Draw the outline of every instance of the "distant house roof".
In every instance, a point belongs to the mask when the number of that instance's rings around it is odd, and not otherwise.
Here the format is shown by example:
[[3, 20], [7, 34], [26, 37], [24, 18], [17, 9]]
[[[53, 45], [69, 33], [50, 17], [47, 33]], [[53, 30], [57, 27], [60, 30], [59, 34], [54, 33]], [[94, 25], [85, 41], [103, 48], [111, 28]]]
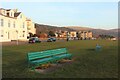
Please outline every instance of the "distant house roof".
[[7, 9], [1, 8], [0, 9], [1, 10], [5, 10]]
[[10, 11], [12, 9], [8, 9], [5, 11]]
[[19, 16], [21, 12], [16, 12], [18, 13], [14, 13], [14, 17], [18, 17]]
[[32, 21], [29, 19], [25, 20], [28, 21]]
[[15, 17], [11, 17], [7, 15], [3, 15], [1, 12], [0, 15], [1, 15], [5, 17], [16, 19]]
[[8, 9], [0, 8], [0, 10], [4, 10], [9, 11], [12, 9]]

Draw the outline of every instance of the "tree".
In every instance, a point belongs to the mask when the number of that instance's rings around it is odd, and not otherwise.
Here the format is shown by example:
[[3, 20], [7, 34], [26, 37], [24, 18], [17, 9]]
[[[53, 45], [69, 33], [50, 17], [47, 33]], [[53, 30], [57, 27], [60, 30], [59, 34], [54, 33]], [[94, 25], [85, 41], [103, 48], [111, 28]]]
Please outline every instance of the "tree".
[[77, 35], [78, 40], [80, 40], [81, 36], [82, 35], [78, 32], [76, 33]]
[[47, 38], [47, 34], [46, 33], [42, 33], [38, 36], [41, 38]]
[[31, 37], [37, 37], [37, 35], [35, 34]]
[[29, 37], [32, 37], [34, 35], [31, 33], [29, 33]]
[[61, 31], [61, 33], [64, 33], [64, 31]]
[[99, 35], [100, 38], [105, 39], [114, 38], [114, 36], [109, 35], [105, 35], [101, 34], [103, 35]]
[[66, 33], [67, 41], [69, 41], [69, 32]]
[[56, 36], [54, 35], [56, 34], [52, 31], [49, 31], [48, 35], [52, 37]]

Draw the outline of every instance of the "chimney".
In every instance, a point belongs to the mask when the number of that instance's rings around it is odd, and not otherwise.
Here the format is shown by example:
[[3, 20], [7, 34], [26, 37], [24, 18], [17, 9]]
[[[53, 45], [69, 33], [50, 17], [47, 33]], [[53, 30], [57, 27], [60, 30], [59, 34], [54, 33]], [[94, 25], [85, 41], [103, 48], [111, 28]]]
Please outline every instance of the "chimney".
[[13, 9], [13, 10], [15, 13], [18, 12], [18, 9]]

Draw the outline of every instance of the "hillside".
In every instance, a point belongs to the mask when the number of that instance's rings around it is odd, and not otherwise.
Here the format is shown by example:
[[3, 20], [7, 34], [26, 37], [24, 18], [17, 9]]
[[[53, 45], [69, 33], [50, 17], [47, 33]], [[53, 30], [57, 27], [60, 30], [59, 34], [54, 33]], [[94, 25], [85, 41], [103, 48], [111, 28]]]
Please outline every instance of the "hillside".
[[[93, 36], [95, 36], [95, 37], [102, 34], [106, 35], [110, 35], [113, 36], [118, 37], [118, 33], [120, 33], [120, 29], [115, 29], [107, 30], [101, 29], [97, 29], [85, 27], [73, 26], [63, 27], [53, 26], [49, 25], [39, 24], [35, 23], [35, 26], [37, 30], [36, 33], [39, 34], [40, 32], [47, 33], [50, 31], [55, 31], [53, 32], [61, 30], [62, 31], [84, 31], [82, 30], [88, 31], [92, 31], [93, 32]], [[120, 38], [120, 35], [119, 36]]]
[[40, 32], [44, 33], [48, 33], [50, 31], [55, 31], [53, 32], [61, 30], [62, 31], [75, 31], [75, 30], [63, 27], [52, 26], [50, 25], [39, 24], [35, 23], [35, 26], [37, 30], [36, 33], [39, 34]]
[[[74, 26], [68, 26], [70, 27], [65, 27], [71, 29], [78, 31], [82, 31], [83, 30], [88, 31], [92, 31], [93, 32], [93, 36], [97, 36], [102, 34], [106, 35], [110, 35], [113, 36], [118, 37], [118, 33], [120, 33], [120, 29], [113, 29], [107, 30], [101, 29], [97, 29], [85, 27], [81, 27], [77, 26], [78, 27]], [[120, 37], [120, 36], [119, 35], [119, 37]]]
[[[101, 34], [114, 36], [117, 37], [118, 37], [118, 32], [111, 30], [98, 29], [94, 29], [92, 30], [91, 30], [95, 36], [101, 35]], [[120, 37], [120, 36], [119, 35], [119, 37]]]
[[94, 29], [92, 28], [85, 27], [77, 26], [67, 26], [66, 28], [72, 29], [78, 31], [84, 30], [87, 31]]

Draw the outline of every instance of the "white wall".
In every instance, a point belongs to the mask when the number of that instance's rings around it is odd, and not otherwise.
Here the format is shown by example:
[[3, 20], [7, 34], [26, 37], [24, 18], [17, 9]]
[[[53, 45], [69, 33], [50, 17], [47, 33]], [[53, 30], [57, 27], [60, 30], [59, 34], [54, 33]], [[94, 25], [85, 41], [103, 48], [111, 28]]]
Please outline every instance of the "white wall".
[[[23, 15], [23, 18], [20, 18], [20, 17], [16, 19], [16, 18], [5, 17], [5, 16], [0, 15], [0, 19], [4, 19], [4, 24], [3, 28], [0, 24], [0, 34], [1, 34], [1, 31], [3, 31], [3, 37], [1, 37], [1, 35], [0, 36], [0, 42], [10, 41], [13, 40], [17, 40], [17, 32], [15, 31], [18, 31], [18, 39], [21, 40], [27, 40], [27, 27], [25, 19], [26, 21], [26, 17], [22, 14], [20, 15]], [[8, 20], [10, 20], [10, 27], [8, 27]], [[15, 29], [13, 23], [13, 22], [15, 22]], [[23, 21], [25, 25], [24, 24], [24, 29], [23, 26]], [[23, 34], [24, 32], [24, 36], [23, 38]]]

